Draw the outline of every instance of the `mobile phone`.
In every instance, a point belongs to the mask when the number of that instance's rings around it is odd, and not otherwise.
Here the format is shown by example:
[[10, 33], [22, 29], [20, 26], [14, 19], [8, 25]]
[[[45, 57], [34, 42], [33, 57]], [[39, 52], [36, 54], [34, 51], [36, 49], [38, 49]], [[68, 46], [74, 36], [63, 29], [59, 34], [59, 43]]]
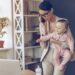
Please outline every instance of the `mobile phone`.
[[44, 18], [41, 17], [41, 22], [44, 23], [46, 22]]

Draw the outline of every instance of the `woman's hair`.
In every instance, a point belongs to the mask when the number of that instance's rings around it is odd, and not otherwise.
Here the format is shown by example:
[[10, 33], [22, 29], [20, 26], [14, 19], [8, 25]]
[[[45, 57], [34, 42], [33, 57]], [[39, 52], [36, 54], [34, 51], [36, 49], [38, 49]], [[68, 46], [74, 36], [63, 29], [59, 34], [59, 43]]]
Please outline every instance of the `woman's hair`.
[[52, 4], [48, 1], [42, 1], [39, 5], [39, 9], [47, 11], [48, 11], [52, 10], [50, 9], [53, 8]]

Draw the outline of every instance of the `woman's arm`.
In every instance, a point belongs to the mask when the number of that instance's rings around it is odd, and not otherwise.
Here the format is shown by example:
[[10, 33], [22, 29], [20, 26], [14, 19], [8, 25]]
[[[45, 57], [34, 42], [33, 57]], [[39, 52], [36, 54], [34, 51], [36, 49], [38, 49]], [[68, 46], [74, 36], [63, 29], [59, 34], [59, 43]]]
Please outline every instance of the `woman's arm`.
[[[40, 22], [39, 26], [40, 36], [41, 37], [45, 35], [45, 25], [44, 27], [43, 23]], [[45, 48], [46, 47], [46, 43], [44, 42], [40, 42], [40, 44], [41, 48]]]
[[68, 28], [67, 35], [68, 35], [68, 39], [66, 40], [68, 40], [68, 44], [70, 48], [71, 53], [73, 54], [74, 50], [74, 39], [71, 32], [70, 28]]

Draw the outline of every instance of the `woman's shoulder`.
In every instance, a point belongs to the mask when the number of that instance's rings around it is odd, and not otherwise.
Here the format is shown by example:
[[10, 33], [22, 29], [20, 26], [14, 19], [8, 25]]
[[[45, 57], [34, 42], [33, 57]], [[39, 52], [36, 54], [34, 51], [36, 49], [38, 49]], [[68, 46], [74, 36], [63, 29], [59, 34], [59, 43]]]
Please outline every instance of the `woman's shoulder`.
[[56, 19], [57, 23], [59, 21], [68, 21], [68, 19], [66, 18], [62, 18], [57, 16]]

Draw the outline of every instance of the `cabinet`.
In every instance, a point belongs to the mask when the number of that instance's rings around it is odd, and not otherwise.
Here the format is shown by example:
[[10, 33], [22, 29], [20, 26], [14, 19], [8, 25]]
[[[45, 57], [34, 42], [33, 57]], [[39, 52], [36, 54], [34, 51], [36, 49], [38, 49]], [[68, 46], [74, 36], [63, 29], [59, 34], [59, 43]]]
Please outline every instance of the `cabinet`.
[[23, 4], [24, 2], [23, 6], [24, 4], [23, 8], [24, 6], [24, 37], [25, 41], [24, 39], [25, 53], [25, 62], [26, 64], [34, 62], [40, 58], [41, 54], [41, 49], [39, 43], [36, 43], [36, 40], [40, 37], [39, 32], [39, 19], [38, 10], [38, 6], [41, 0], [24, 0]]
[[13, 58], [13, 49], [11, 48], [0, 48], [0, 59], [9, 59]]

